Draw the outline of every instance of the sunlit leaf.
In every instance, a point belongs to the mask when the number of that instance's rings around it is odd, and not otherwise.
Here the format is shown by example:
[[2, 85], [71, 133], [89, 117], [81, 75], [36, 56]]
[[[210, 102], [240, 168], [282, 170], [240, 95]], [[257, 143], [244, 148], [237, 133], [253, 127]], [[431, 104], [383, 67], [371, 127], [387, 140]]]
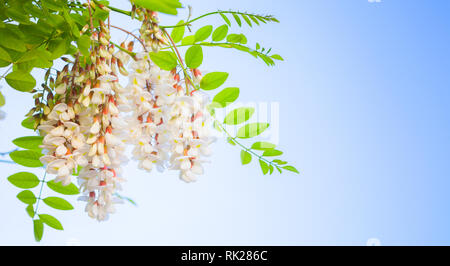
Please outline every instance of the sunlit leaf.
[[266, 130], [269, 126], [269, 124], [267, 123], [249, 123], [251, 124], [247, 124], [239, 129], [237, 133], [236, 137], [241, 138], [251, 138], [259, 135]]
[[42, 221], [38, 219], [39, 220], [33, 220], [33, 224], [34, 234], [35, 239], [37, 242], [41, 241], [43, 235], [44, 229], [43, 223]]
[[13, 184], [14, 186], [25, 189], [28, 189], [36, 187], [40, 182], [40, 181], [37, 176], [31, 173], [27, 172], [20, 172], [12, 175], [7, 178], [9, 182]]
[[23, 166], [30, 167], [41, 167], [44, 165], [40, 162], [39, 158], [41, 157], [41, 153], [36, 151], [30, 150], [17, 150], [19, 151], [14, 151], [9, 154], [10, 158], [15, 162]]
[[74, 209], [72, 205], [67, 201], [64, 199], [57, 197], [48, 197], [43, 199], [44, 203], [53, 208], [60, 210], [70, 210]]
[[47, 214], [39, 214], [39, 217], [42, 222], [51, 227], [57, 230], [63, 230], [63, 227], [59, 220], [52, 216]]
[[252, 158], [251, 154], [248, 152], [244, 150], [241, 150], [241, 152], [240, 156], [242, 165], [245, 165], [251, 162]]
[[251, 107], [241, 107], [235, 109], [228, 113], [224, 119], [224, 124], [233, 125], [237, 125], [249, 120], [254, 113], [255, 109]]
[[157, 53], [153, 52], [150, 52], [150, 59], [159, 67], [164, 70], [170, 71], [171, 70], [175, 68], [178, 64], [178, 62], [176, 56], [173, 52], [165, 51], [161, 51]]
[[5, 78], [8, 84], [13, 88], [19, 91], [26, 92], [31, 91], [36, 85], [36, 81], [31, 74], [24, 71], [16, 70], [7, 75]]
[[213, 98], [213, 102], [217, 103], [220, 105], [217, 107], [225, 107], [236, 100], [239, 96], [239, 88], [235, 87], [229, 87], [224, 89], [220, 92]]
[[33, 150], [40, 150], [39, 145], [43, 144], [42, 143], [43, 137], [41, 136], [25, 136], [27, 137], [22, 137], [14, 139], [12, 142], [17, 146], [21, 148]]
[[69, 185], [63, 186], [61, 182], [56, 182], [53, 180], [48, 182], [47, 181], [47, 186], [54, 191], [65, 195], [75, 195], [79, 194], [79, 190], [75, 184], [71, 183]]
[[227, 36], [228, 32], [229, 29], [227, 25], [223, 25], [215, 29], [212, 35], [212, 40], [216, 42], [221, 41]]
[[36, 203], [36, 197], [32, 191], [28, 190], [25, 190], [17, 194], [17, 198], [24, 203], [29, 205], [32, 204]]
[[197, 45], [190, 47], [186, 52], [185, 59], [187, 67], [191, 68], [192, 69], [198, 68], [202, 63], [203, 61], [203, 54], [202, 47]]
[[212, 72], [207, 74], [201, 79], [200, 85], [201, 89], [206, 90], [212, 90], [217, 88], [221, 86], [227, 79], [229, 75], [228, 73], [224, 72]]

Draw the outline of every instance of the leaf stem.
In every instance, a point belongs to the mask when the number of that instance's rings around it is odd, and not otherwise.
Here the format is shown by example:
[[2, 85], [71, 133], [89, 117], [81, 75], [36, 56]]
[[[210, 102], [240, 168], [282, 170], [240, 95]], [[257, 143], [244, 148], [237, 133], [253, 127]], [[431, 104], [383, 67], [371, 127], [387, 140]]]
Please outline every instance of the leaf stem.
[[34, 216], [35, 217], [38, 210], [39, 205], [41, 198], [43, 187], [46, 182], [45, 181], [46, 176], [47, 172], [45, 170], [45, 173], [43, 177], [43, 181], [42, 179], [41, 184], [39, 195], [37, 198], [38, 199], [36, 205], [36, 206], [33, 217], [32, 217], [34, 220]]

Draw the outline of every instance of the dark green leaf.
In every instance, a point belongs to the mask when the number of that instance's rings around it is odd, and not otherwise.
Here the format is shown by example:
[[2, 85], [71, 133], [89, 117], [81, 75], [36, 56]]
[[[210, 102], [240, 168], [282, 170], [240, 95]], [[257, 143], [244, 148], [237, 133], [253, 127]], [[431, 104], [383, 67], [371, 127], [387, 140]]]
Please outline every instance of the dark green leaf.
[[7, 178], [9, 182], [13, 184], [14, 186], [25, 189], [28, 189], [36, 187], [40, 182], [37, 176], [31, 173], [27, 172], [20, 172], [12, 175]]

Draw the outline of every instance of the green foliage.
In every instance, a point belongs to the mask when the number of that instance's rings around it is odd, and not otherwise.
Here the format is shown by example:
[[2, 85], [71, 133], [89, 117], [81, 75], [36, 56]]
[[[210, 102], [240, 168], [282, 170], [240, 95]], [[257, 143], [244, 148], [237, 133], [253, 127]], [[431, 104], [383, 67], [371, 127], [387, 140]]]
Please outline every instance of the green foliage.
[[39, 217], [42, 222], [51, 227], [57, 230], [63, 230], [63, 227], [59, 220], [52, 216], [47, 214], [39, 214]]
[[77, 186], [72, 183], [68, 184], [70, 185], [64, 186], [60, 183], [62, 182], [56, 182], [53, 180], [48, 182], [47, 181], [47, 186], [54, 191], [65, 195], [75, 195], [79, 194], [79, 190]]
[[198, 42], [206, 40], [211, 34], [213, 29], [213, 27], [212, 25], [208, 25], [199, 29], [195, 34], [195, 41]]
[[251, 107], [240, 107], [242, 108], [237, 108], [228, 113], [224, 119], [224, 124], [231, 125], [237, 125], [245, 122], [251, 118], [255, 111], [255, 109]]
[[203, 54], [202, 47], [200, 46], [194, 45], [196, 46], [191, 46], [186, 52], [185, 58], [186, 64], [186, 66], [192, 69], [198, 68], [202, 63], [203, 61]]
[[229, 75], [228, 73], [224, 72], [212, 72], [207, 74], [201, 79], [200, 85], [201, 89], [206, 90], [213, 90], [219, 87], [223, 84], [224, 84], [227, 79]]
[[269, 165], [264, 161], [263, 160], [259, 160], [260, 166], [263, 173], [265, 175], [269, 172], [270, 168], [269, 170]]
[[274, 149], [268, 149], [270, 150], [265, 150], [263, 154], [263, 156], [269, 157], [278, 156], [282, 155], [283, 153], [282, 151]]
[[224, 89], [216, 95], [213, 99], [213, 103], [217, 103], [218, 104], [214, 106], [216, 107], [225, 107], [236, 100], [239, 96], [240, 91], [239, 88], [235, 87], [229, 87]]
[[33, 218], [35, 214], [34, 210], [33, 205], [29, 205], [26, 207], [26, 211], [29, 216], [31, 217], [29, 218]]
[[177, 9], [182, 7], [182, 4], [177, 0], [130, 0], [135, 4], [153, 11], [156, 11], [172, 15], [177, 15]]
[[5, 99], [2, 93], [0, 91], [0, 107], [4, 106], [5, 104]]
[[299, 174], [299, 171], [293, 166], [283, 166], [282, 168], [295, 173]]
[[41, 153], [33, 150], [17, 150], [19, 151], [14, 151], [9, 154], [10, 158], [15, 162], [23, 166], [30, 167], [41, 167], [43, 166], [39, 159], [41, 157]]
[[259, 135], [266, 130], [269, 126], [269, 124], [267, 123], [262, 123], [256, 122], [258, 123], [253, 123], [247, 124], [239, 129], [237, 133], [236, 137], [241, 138], [251, 138]]
[[195, 43], [196, 41], [195, 35], [188, 35], [190, 36], [186, 36], [182, 39], [181, 44], [182, 45], [191, 45]]
[[33, 130], [34, 128], [34, 121], [32, 117], [27, 117], [29, 118], [25, 118], [21, 123], [21, 124], [24, 128], [31, 129]]
[[19, 91], [26, 92], [31, 91], [36, 85], [36, 81], [33, 77], [32, 75], [27, 72], [20, 70], [15, 70], [7, 75], [5, 78], [8, 84], [13, 88]]
[[27, 189], [33, 188], [39, 185], [40, 182], [37, 176], [31, 173], [27, 172], [20, 172], [12, 175], [7, 178], [9, 182], [13, 184], [15, 186], [20, 188]]
[[229, 29], [227, 25], [225, 24], [215, 29], [212, 36], [212, 40], [216, 42], [221, 41], [226, 38]]
[[277, 145], [267, 142], [255, 142], [251, 147], [251, 149], [258, 150], [264, 150], [262, 151], [274, 149], [276, 146]]
[[184, 24], [184, 21], [182, 20], [177, 23], [177, 26], [179, 26], [174, 28], [171, 33], [172, 40], [176, 43], [180, 42], [183, 38], [185, 32], [185, 28], [184, 26], [180, 26], [178, 25]]
[[42, 238], [44, 230], [43, 222], [41, 220], [37, 219], [38, 220], [33, 220], [33, 224], [35, 240], [38, 242], [40, 242]]
[[23, 190], [25, 191], [20, 192], [17, 196], [18, 199], [24, 203], [29, 205], [32, 204], [36, 203], [36, 197], [32, 191], [28, 190]]
[[250, 163], [252, 159], [252, 157], [250, 153], [244, 150], [241, 150], [241, 152], [240, 156], [242, 165], [245, 165]]
[[42, 144], [43, 137], [41, 136], [28, 136], [24, 137], [21, 137], [17, 138], [12, 141], [15, 145], [21, 148], [32, 150], [40, 150], [39, 146]]
[[159, 67], [164, 70], [170, 71], [171, 70], [175, 68], [178, 64], [177, 58], [175, 54], [173, 52], [165, 51], [159, 51], [158, 53], [152, 52], [150, 52], [150, 59]]
[[50, 207], [60, 210], [72, 210], [73, 208], [73, 206], [66, 200], [62, 198], [56, 197], [46, 197], [48, 198], [44, 198], [43, 201], [45, 203]]

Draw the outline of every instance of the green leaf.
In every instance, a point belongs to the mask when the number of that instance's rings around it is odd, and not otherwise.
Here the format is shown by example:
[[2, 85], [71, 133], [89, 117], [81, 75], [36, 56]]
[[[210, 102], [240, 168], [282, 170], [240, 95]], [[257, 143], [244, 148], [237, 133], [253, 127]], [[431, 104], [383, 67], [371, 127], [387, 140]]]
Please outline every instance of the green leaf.
[[199, 29], [195, 34], [195, 38], [196, 42], [204, 41], [205, 40], [211, 35], [213, 28], [213, 26], [212, 25], [208, 25]]
[[196, 41], [196, 39], [194, 35], [188, 35], [190, 36], [185, 36], [182, 40], [181, 45], [191, 45], [195, 43]]
[[44, 199], [43, 198], [43, 202], [47, 204], [49, 206], [56, 209], [61, 210], [71, 210], [75, 208], [69, 203], [69, 202], [62, 198], [56, 197], [48, 197]]
[[9, 182], [13, 184], [15, 186], [20, 188], [27, 189], [33, 188], [39, 185], [40, 181], [37, 176], [31, 173], [27, 172], [19, 172], [12, 175], [7, 178]]
[[[179, 26], [174, 28], [171, 33], [172, 40], [176, 43], [180, 42], [182, 40], [185, 33], [185, 26]], [[180, 25], [184, 24], [184, 21], [182, 20], [177, 23], [177, 26]]]
[[217, 88], [221, 86], [227, 79], [229, 75], [228, 73], [224, 72], [212, 72], [207, 74], [201, 79], [200, 85], [201, 89], [206, 90], [212, 90]]
[[197, 45], [190, 47], [186, 52], [185, 58], [187, 67], [191, 68], [192, 69], [198, 68], [202, 63], [203, 61], [203, 54], [202, 47]]
[[19, 91], [26, 92], [31, 91], [36, 85], [36, 81], [31, 74], [24, 71], [16, 70], [6, 76], [6, 80], [9, 85], [13, 88]]
[[227, 36], [229, 28], [228, 27], [226, 24], [223, 25], [215, 29], [212, 35], [212, 40], [216, 42], [221, 41]]
[[248, 16], [244, 14], [241, 14], [244, 19], [249, 26], [252, 27], [252, 24]]
[[161, 51], [157, 53], [153, 52], [150, 52], [150, 59], [159, 67], [163, 70], [165, 70], [169, 71], [175, 69], [178, 64], [176, 56], [173, 52], [165, 51]]
[[32, 204], [36, 203], [36, 197], [32, 191], [28, 190], [23, 190], [25, 191], [20, 192], [17, 196], [18, 199], [24, 203], [29, 205]]
[[7, 51], [0, 47], [0, 60], [7, 61], [5, 62], [12, 63], [13, 61]]
[[282, 168], [295, 173], [299, 174], [299, 172], [295, 167], [291, 166], [283, 166]]
[[232, 14], [234, 18], [239, 26], [240, 28], [242, 25], [242, 24], [241, 20], [237, 14], [234, 13]]
[[277, 54], [274, 54], [270, 56], [272, 58], [277, 60], [284, 61], [284, 60], [281, 56]]
[[53, 60], [58, 58], [65, 54], [66, 54], [67, 51], [70, 43], [65, 39], [60, 39], [62, 38], [58, 39], [55, 39], [50, 41], [48, 46], [48, 50], [51, 52], [51, 59]]
[[35, 214], [33, 205], [28, 205], [26, 208], [26, 210], [27, 214], [31, 217], [29, 218], [33, 218]]
[[220, 92], [213, 98], [213, 102], [217, 103], [220, 105], [217, 107], [225, 107], [236, 100], [239, 96], [240, 91], [239, 88], [235, 87], [229, 87], [224, 89]]
[[213, 125], [214, 129], [215, 129], [219, 132], [222, 132], [222, 130], [220, 126], [219, 125], [218, 121], [214, 121]]
[[262, 160], [259, 160], [260, 166], [263, 173], [265, 176], [269, 171], [269, 167], [267, 163]]
[[57, 230], [64, 230], [63, 227], [59, 221], [54, 217], [50, 215], [46, 214], [39, 214], [39, 217], [42, 222], [53, 228]]
[[43, 6], [49, 9], [56, 11], [62, 11], [64, 10], [64, 6], [62, 2], [57, 0], [41, 0]]
[[274, 168], [272, 164], [269, 164], [269, 174], [272, 175], [274, 170]]
[[278, 159], [274, 159], [276, 160], [271, 161], [279, 165], [281, 165], [288, 164], [286, 163], [288, 162], [284, 161]]
[[82, 35], [77, 41], [77, 45], [81, 53], [85, 56], [89, 56], [89, 50], [91, 43], [90, 37], [87, 35]]
[[241, 150], [241, 152], [240, 156], [242, 165], [245, 165], [250, 163], [252, 159], [252, 158], [251, 154], [244, 150]]
[[181, 8], [182, 4], [177, 0], [133, 0], [136, 5], [140, 6], [153, 11], [156, 11], [172, 15], [177, 15], [177, 8]]
[[21, 148], [33, 150], [40, 150], [39, 145], [43, 144], [42, 143], [43, 137], [41, 136], [25, 136], [27, 137], [22, 137], [14, 139], [12, 142], [17, 146]]
[[48, 182], [47, 181], [47, 186], [54, 191], [61, 194], [68, 195], [75, 195], [79, 194], [79, 190], [75, 184], [71, 183], [69, 185], [65, 186], [63, 186], [61, 182], [56, 182], [53, 180]]
[[232, 111], [228, 113], [224, 119], [224, 124], [233, 125], [237, 125], [249, 120], [254, 113], [255, 109], [251, 107], [240, 107], [242, 108], [237, 108]]
[[246, 44], [247, 42], [247, 38], [242, 34], [229, 34], [227, 37], [227, 42], [233, 43], [237, 43]]
[[273, 149], [277, 146], [276, 145], [268, 142], [255, 142], [251, 147], [251, 149], [258, 150], [268, 150]]
[[5, 104], [5, 99], [2, 93], [0, 91], [0, 107], [4, 106]]
[[43, 223], [42, 221], [38, 219], [39, 220], [33, 220], [34, 235], [35, 239], [37, 242], [41, 241], [43, 235], [44, 229]]
[[269, 123], [249, 123], [251, 124], [247, 124], [239, 129], [237, 133], [236, 137], [245, 139], [246, 138], [251, 138], [259, 135], [263, 132], [269, 127]]
[[40, 162], [39, 158], [41, 157], [41, 153], [36, 151], [30, 150], [17, 150], [19, 151], [14, 151], [9, 154], [11, 159], [15, 162], [23, 166], [30, 167], [41, 167], [44, 165]]
[[223, 13], [219, 13], [225, 22], [230, 26], [231, 26], [231, 22], [230, 21], [227, 17], [227, 15], [226, 17]]
[[236, 146], [236, 144], [234, 140], [230, 137], [227, 137], [227, 142], [232, 145], [235, 146]]
[[275, 149], [272, 149], [264, 151], [263, 156], [268, 156], [266, 157], [275, 156], [279, 156], [283, 154], [283, 152]]
[[1, 35], [0, 41], [0, 45], [6, 48], [12, 49], [12, 50], [20, 52], [24, 52], [27, 50], [24, 42], [19, 32], [21, 31], [17, 30], [16, 32], [13, 28], [1, 28], [0, 31], [0, 37]]
[[25, 128], [34, 130], [34, 119], [31, 117], [27, 117], [29, 118], [25, 118], [21, 123], [21, 125]]

